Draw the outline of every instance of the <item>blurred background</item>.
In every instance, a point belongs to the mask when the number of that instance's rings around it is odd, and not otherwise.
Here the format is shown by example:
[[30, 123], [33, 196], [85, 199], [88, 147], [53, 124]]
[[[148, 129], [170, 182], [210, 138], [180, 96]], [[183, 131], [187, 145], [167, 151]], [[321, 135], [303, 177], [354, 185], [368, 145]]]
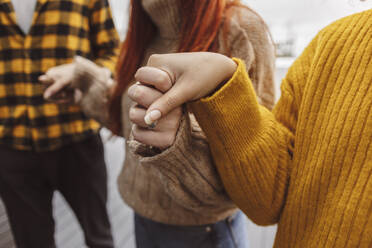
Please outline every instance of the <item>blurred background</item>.
[[[301, 0], [297, 1], [289, 0], [244, 0], [243, 2], [253, 8], [263, 17], [270, 27], [274, 40], [277, 46], [276, 79], [277, 98], [281, 97], [279, 88], [281, 80], [285, 75], [289, 66], [321, 28], [344, 16], [372, 8], [372, 1], [361, 2], [357, 0], [315, 0], [309, 1]], [[116, 247], [123, 248], [135, 248], [134, 242], [132, 212], [120, 198], [116, 185], [116, 179], [120, 171], [125, 154], [123, 152], [124, 140], [120, 138], [110, 138], [110, 133], [104, 128], [101, 133], [105, 142], [105, 150], [109, 176], [109, 199], [108, 208], [110, 213]], [[54, 200], [54, 214], [56, 221], [56, 240], [58, 248], [84, 248], [82, 233], [73, 215], [60, 195], [56, 193]], [[277, 226], [259, 227], [250, 222], [247, 234], [252, 248], [267, 248], [272, 247]], [[128, 0], [110, 0], [115, 23], [122, 39], [125, 35], [128, 18]], [[0, 201], [0, 248], [13, 248], [14, 246], [3, 206]]]

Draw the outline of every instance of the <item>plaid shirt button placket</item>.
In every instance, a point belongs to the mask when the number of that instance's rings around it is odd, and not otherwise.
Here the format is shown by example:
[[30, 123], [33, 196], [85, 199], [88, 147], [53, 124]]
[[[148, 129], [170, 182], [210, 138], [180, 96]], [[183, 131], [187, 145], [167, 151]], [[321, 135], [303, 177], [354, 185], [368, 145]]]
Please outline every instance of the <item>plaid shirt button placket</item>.
[[116, 61], [118, 49], [118, 39], [107, 0], [64, 0], [58, 1], [38, 0], [32, 26], [26, 36], [16, 24], [15, 13], [12, 7], [11, 0], [0, 0], [0, 144], [23, 150], [46, 151], [56, 149], [72, 142], [80, 141], [97, 132], [99, 124], [83, 115], [79, 106], [70, 104], [63, 104], [59, 105], [43, 101], [43, 87], [37, 78], [50, 68], [61, 64], [70, 63], [75, 55], [80, 55], [91, 59], [97, 63], [108, 68], [113, 72]]

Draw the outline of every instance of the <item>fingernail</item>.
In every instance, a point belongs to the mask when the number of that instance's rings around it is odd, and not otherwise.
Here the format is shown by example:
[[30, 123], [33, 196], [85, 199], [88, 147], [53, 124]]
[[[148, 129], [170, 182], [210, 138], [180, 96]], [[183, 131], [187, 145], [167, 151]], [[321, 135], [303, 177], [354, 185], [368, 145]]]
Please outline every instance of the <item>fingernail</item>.
[[153, 124], [153, 123], [161, 118], [161, 112], [158, 110], [154, 110], [150, 112], [149, 112], [144, 118], [146, 124], [149, 125]]

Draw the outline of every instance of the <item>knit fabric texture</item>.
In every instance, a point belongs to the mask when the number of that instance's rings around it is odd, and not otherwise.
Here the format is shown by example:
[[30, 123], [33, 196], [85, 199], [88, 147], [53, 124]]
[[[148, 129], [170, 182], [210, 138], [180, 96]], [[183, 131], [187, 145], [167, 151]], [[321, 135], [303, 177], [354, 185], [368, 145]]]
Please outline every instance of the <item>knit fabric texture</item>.
[[[165, 151], [159, 154], [143, 151], [141, 144], [132, 140], [130, 136], [132, 125], [129, 121], [129, 108], [133, 103], [124, 95], [123, 100], [123, 124], [124, 136], [129, 140], [124, 168], [118, 180], [120, 192], [125, 202], [134, 209], [137, 214], [162, 223], [177, 225], [198, 225], [214, 223], [230, 216], [237, 210], [236, 206], [226, 194], [213, 162], [207, 142], [196, 121], [191, 121], [192, 117], [185, 115], [182, 121], [174, 144]], [[273, 87], [274, 59], [274, 49], [261, 21], [255, 14], [248, 10], [240, 8], [235, 8], [233, 17], [229, 25], [228, 48], [224, 47], [222, 27], [218, 37], [219, 41], [219, 53], [225, 53], [231, 49], [232, 56], [236, 56], [244, 60], [248, 65], [247, 70], [254, 79], [254, 84], [259, 94], [258, 100], [271, 108], [274, 100]], [[178, 8], [173, 0], [153, 0], [145, 8], [158, 27], [159, 32], [148, 49], [143, 64], [146, 64], [148, 56], [155, 53], [165, 53], [176, 52], [178, 47], [180, 17]]]
[[195, 115], [208, 138], [213, 156], [226, 189], [232, 199], [255, 223], [262, 225], [279, 224], [274, 247], [372, 247], [372, 57], [372, 9], [339, 20], [322, 30], [305, 50], [290, 69], [282, 84], [282, 95], [272, 113], [257, 103], [252, 85], [241, 61], [237, 60], [238, 68], [231, 80], [212, 96], [192, 104]]
[[[159, 153], [133, 140], [131, 136], [132, 125], [129, 118], [129, 109], [134, 103], [124, 94], [122, 102], [123, 135], [127, 140], [125, 161], [123, 169], [118, 179], [119, 189], [124, 200], [139, 215], [161, 223], [177, 225], [198, 225], [214, 223], [226, 218], [238, 210], [236, 206], [227, 195], [215, 167], [205, 136], [193, 116], [186, 114], [182, 118], [175, 142], [172, 146], [163, 152]], [[223, 39], [223, 32], [219, 31], [219, 52], [226, 54], [229, 49], [232, 55], [244, 59], [258, 96], [258, 101], [271, 109], [274, 101], [273, 84], [274, 62], [274, 52], [273, 45], [269, 39], [262, 21], [256, 14], [247, 9], [234, 7], [232, 18], [229, 24], [229, 32], [227, 36], [227, 48]], [[145, 66], [150, 54], [158, 54], [176, 52], [178, 48], [180, 32], [180, 17], [178, 7], [173, 0], [155, 0], [146, 2], [144, 8], [156, 25], [158, 31], [147, 50], [142, 64]], [[90, 116], [98, 118], [103, 124], [108, 123], [104, 119], [107, 114], [102, 113], [103, 107], [98, 104], [104, 104], [105, 97], [100, 88], [105, 85], [101, 80], [94, 80], [90, 89], [85, 91], [83, 110]], [[92, 75], [93, 71], [86, 74], [90, 81], [97, 77]], [[84, 69], [90, 67], [85, 65], [78, 68]]]

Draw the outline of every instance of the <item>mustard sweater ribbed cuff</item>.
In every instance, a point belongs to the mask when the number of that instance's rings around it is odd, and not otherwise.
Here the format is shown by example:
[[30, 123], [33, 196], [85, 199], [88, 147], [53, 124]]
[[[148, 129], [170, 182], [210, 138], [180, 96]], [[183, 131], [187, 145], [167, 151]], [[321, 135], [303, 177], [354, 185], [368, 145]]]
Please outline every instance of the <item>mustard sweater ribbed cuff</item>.
[[[246, 72], [245, 65], [242, 60], [234, 58], [233, 60], [238, 64], [237, 69], [230, 80], [213, 95], [196, 102], [191, 105], [198, 119], [198, 121], [203, 123], [203, 130], [210, 135], [214, 135], [216, 130], [221, 130], [218, 128], [223, 128], [224, 132], [223, 136], [227, 140], [231, 137], [228, 130], [225, 128], [232, 127], [231, 133], [239, 132], [236, 128], [244, 128], [244, 132], [250, 132], [253, 136], [259, 128], [261, 119], [259, 110], [259, 106], [257, 101], [255, 92], [250, 80]], [[239, 125], [236, 124], [238, 120]], [[247, 136], [251, 136], [248, 133]]]
[[[280, 123], [276, 122], [272, 113], [264, 107], [258, 104], [254, 90], [245, 68], [244, 63], [240, 60], [234, 59], [238, 66], [233, 76], [223, 87], [212, 96], [201, 100], [192, 104], [192, 108], [202, 128], [207, 135], [216, 164], [227, 191], [238, 206], [256, 223], [264, 225], [272, 224], [277, 222], [282, 206], [288, 177], [287, 166], [291, 158], [287, 148], [290, 144], [291, 134]], [[262, 157], [267, 158], [260, 161]]]

